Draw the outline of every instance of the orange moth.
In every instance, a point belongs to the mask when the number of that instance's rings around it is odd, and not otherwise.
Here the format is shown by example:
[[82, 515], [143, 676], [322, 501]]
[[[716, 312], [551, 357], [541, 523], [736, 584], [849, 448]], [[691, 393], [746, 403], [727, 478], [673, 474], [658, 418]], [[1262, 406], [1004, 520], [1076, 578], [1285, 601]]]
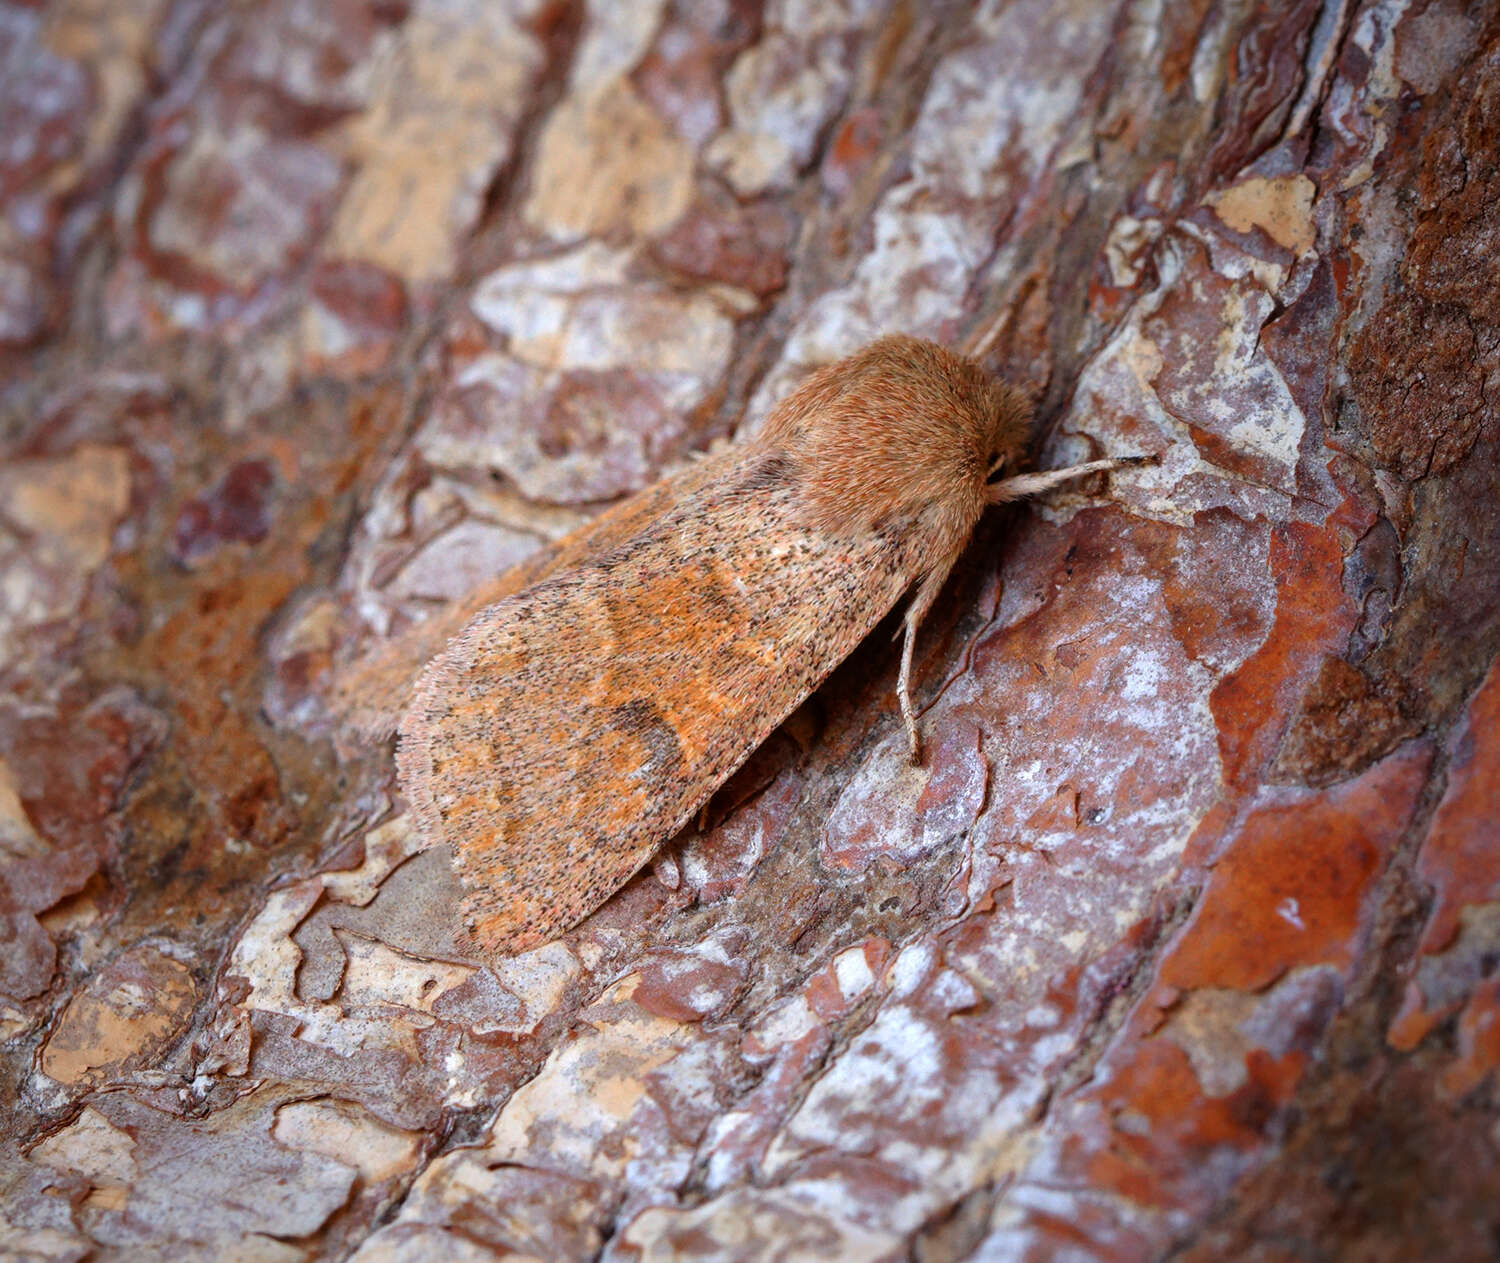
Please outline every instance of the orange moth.
[[537, 582], [479, 611], [419, 673], [399, 728], [399, 779], [426, 843], [450, 845], [465, 889], [466, 932], [482, 955], [509, 954], [544, 942], [573, 926], [628, 880], [908, 593], [897, 694], [914, 761], [922, 749], [909, 691], [913, 645], [919, 627], [985, 508], [1136, 460], [1097, 460], [1068, 469], [996, 478], [1024, 456], [1030, 413], [1023, 393], [990, 378], [977, 362], [929, 342], [892, 335], [820, 371], [777, 407], [756, 437], [695, 463], [628, 500], [563, 543], [560, 562]]

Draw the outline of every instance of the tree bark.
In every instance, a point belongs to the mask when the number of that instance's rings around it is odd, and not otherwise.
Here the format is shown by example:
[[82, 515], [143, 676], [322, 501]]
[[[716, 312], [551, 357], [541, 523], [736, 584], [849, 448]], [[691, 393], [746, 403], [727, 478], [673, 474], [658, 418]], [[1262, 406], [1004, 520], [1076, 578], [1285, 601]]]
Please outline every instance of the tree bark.
[[[0, 753], [0, 1252], [19, 1258], [442, 1259], [1481, 1259], [1500, 1242], [1500, 912], [1500, 283], [1500, 16], [1462, 3], [754, 3], [203, 0], [0, 2]], [[606, 506], [760, 420], [810, 370], [887, 331], [989, 346], [989, 364], [1035, 396], [1040, 465], [1151, 452], [1160, 464], [987, 518], [920, 633], [915, 674], [927, 763], [907, 767], [890, 620], [801, 708], [649, 869], [562, 940], [488, 966], [454, 947], [459, 891], [445, 853], [421, 849], [396, 788], [389, 741], [351, 738], [347, 709], [388, 710], [406, 672], [490, 585]]]

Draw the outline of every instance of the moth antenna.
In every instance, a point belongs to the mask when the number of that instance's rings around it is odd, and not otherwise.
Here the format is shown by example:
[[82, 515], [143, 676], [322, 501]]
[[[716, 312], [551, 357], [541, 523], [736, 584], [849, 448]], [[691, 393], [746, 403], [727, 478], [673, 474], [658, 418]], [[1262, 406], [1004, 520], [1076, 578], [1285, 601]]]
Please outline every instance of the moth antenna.
[[1140, 455], [1129, 457], [1101, 459], [1061, 469], [1019, 475], [986, 486], [986, 501], [991, 504], [1000, 504], [1043, 493], [1066, 483], [1094, 473], [1153, 464], [1160, 459], [1154, 455]]
[[1218, 466], [1209, 466], [1213, 476], [1232, 482], [1255, 488], [1291, 500], [1312, 504], [1330, 513], [1334, 511], [1334, 506], [1325, 503], [1315, 497], [1299, 492], [1290, 492], [1253, 478], [1230, 472]]
[[1008, 325], [1012, 314], [1009, 309], [1002, 308], [989, 316], [965, 338], [959, 349], [961, 354], [983, 364], [998, 342], [1001, 331]]

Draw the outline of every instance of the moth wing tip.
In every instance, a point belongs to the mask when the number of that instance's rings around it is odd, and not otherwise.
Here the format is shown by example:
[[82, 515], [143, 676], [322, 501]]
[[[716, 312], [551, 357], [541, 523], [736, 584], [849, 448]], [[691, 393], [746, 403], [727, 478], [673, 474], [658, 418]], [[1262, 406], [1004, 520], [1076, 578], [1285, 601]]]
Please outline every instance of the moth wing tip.
[[398, 784], [415, 818], [418, 833], [428, 849], [448, 841], [442, 815], [438, 808], [434, 782], [429, 725], [425, 715], [421, 713], [421, 700], [418, 696], [397, 727], [395, 758]]
[[521, 953], [543, 944], [558, 936], [559, 931], [549, 932], [529, 924], [520, 910], [509, 907], [495, 908], [482, 884], [477, 882], [458, 865], [461, 878], [468, 888], [460, 905], [462, 923], [455, 937], [461, 945], [471, 950], [483, 960], [491, 961]]

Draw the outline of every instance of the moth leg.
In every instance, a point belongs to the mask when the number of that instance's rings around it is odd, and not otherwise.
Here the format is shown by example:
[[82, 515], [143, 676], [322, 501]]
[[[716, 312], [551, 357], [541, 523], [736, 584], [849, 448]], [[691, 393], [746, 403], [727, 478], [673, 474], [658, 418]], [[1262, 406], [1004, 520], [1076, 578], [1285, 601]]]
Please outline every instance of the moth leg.
[[906, 612], [904, 623], [904, 637], [898, 685], [898, 698], [909, 741], [911, 762], [915, 765], [921, 764], [921, 747], [916, 715], [910, 696], [910, 681], [916, 633], [921, 622], [933, 604], [956, 560], [954, 556], [926, 575], [920, 584]]
[[1152, 455], [1095, 460], [1067, 468], [1019, 475], [986, 486], [986, 500], [992, 504], [1004, 503], [1042, 493], [1089, 474], [1155, 463], [1157, 458]]

